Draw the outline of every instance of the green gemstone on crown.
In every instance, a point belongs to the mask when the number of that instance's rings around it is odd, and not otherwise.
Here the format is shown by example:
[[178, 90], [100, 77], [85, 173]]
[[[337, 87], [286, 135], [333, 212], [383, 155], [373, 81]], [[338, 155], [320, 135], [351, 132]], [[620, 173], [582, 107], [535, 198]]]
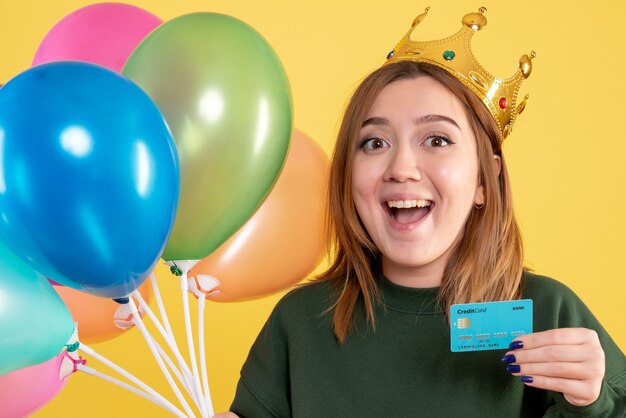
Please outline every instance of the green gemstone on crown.
[[455, 53], [455, 52], [451, 50], [447, 50], [443, 52], [443, 58], [448, 61], [450, 61], [454, 59], [456, 54]]

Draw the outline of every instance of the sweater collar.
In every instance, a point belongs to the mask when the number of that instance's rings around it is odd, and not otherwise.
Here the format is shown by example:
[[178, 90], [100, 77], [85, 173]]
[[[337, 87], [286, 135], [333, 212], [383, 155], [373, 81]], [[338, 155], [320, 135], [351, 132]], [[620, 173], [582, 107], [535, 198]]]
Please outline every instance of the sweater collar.
[[384, 305], [388, 308], [393, 310], [410, 313], [428, 314], [443, 313], [443, 309], [437, 304], [437, 298], [440, 287], [426, 288], [417, 288], [402, 286], [394, 283], [379, 273], [378, 277]]

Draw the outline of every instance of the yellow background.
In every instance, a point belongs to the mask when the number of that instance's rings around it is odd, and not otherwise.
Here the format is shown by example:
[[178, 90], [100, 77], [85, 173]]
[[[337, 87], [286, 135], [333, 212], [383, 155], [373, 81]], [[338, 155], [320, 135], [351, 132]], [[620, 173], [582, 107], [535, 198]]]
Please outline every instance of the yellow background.
[[[536, 49], [533, 74], [522, 89], [531, 95], [527, 108], [504, 147], [512, 179], [516, 209], [525, 239], [527, 263], [538, 272], [557, 278], [574, 289], [598, 317], [624, 351], [626, 347], [626, 331], [623, 306], [626, 293], [623, 239], [626, 235], [626, 164], [626, 138], [624, 134], [626, 83], [626, 59], [623, 54], [626, 37], [624, 27], [625, 3], [605, 0], [587, 1], [502, 1], [432, 0], [425, 4], [411, 0], [383, 1], [247, 1], [146, 0], [130, 2], [167, 20], [186, 13], [201, 11], [227, 13], [247, 22], [266, 37], [281, 57], [292, 84], [295, 111], [295, 126], [312, 136], [330, 153], [342, 108], [358, 80], [378, 65], [408, 27], [414, 16], [430, 5], [432, 11], [417, 32], [417, 37], [433, 38], [450, 34], [458, 29], [462, 15], [483, 5], [487, 7], [488, 27], [473, 38], [477, 55], [492, 71], [507, 77], [514, 72], [520, 55]], [[208, 304], [206, 317], [207, 351], [212, 392], [217, 411], [227, 409], [234, 392], [238, 374], [248, 350], [279, 295], [261, 300], [234, 304]], [[76, 0], [36, 1], [0, 1], [0, 83], [28, 68], [36, 48], [49, 29], [66, 14], [93, 2]], [[40, 417], [105, 417], [168, 416], [165, 412], [138, 397], [88, 375], [75, 374], [61, 394], [35, 416]], [[134, 331], [113, 341], [95, 345], [95, 349], [140, 376], [169, 398], [174, 399], [138, 332]], [[164, 268], [158, 274], [175, 329], [182, 331], [181, 306], [177, 283]], [[92, 360], [88, 365], [108, 373], [105, 367]]]

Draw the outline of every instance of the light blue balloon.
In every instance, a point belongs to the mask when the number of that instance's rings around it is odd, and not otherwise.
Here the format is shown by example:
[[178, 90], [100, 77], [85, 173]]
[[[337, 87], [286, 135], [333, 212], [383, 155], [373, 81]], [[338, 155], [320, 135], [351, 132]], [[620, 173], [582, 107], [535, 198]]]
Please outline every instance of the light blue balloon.
[[32, 68], [15, 77], [0, 89], [0, 238], [19, 256], [43, 275], [60, 283], [100, 296], [115, 298], [129, 294], [142, 283], [155, 266], [171, 231], [177, 207], [179, 188], [178, 156], [170, 132], [158, 108], [140, 88], [119, 74], [93, 64], [74, 62], [56, 62]]
[[59, 354], [73, 333], [74, 327], [72, 316], [63, 302], [46, 279], [19, 259], [4, 243], [0, 243], [0, 375], [29, 366], [44, 362]]

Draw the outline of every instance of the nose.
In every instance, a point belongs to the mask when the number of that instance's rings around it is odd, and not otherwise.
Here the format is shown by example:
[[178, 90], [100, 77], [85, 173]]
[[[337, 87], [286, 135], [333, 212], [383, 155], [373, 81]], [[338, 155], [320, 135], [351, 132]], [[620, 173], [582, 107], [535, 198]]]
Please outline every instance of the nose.
[[385, 173], [384, 180], [389, 181], [403, 182], [410, 181], [418, 181], [422, 179], [419, 163], [419, 159], [416, 151], [407, 146], [400, 145], [391, 153], [391, 157]]

